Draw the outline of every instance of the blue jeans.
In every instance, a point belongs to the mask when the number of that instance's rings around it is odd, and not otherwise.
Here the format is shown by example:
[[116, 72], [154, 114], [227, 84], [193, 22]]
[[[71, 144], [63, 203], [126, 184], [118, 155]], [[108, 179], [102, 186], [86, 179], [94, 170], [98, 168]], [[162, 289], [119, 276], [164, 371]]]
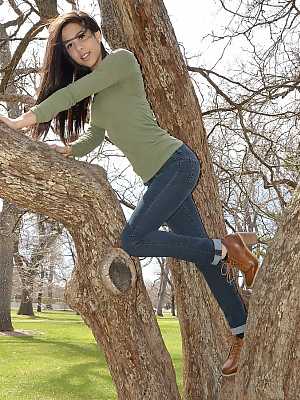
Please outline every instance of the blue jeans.
[[[148, 182], [144, 183], [147, 189], [124, 228], [121, 237], [121, 246], [129, 255], [144, 257], [173, 257], [177, 259], [193, 262], [204, 277], [213, 294], [222, 310], [233, 334], [238, 334], [244, 332], [247, 318], [247, 310], [234, 282], [229, 283], [225, 275], [221, 273], [222, 262], [221, 257], [221, 238], [210, 239], [206, 231], [191, 194], [200, 176], [200, 162], [196, 155], [186, 144], [182, 144], [171, 156]], [[167, 232], [159, 230], [163, 223], [167, 224], [171, 231]]]

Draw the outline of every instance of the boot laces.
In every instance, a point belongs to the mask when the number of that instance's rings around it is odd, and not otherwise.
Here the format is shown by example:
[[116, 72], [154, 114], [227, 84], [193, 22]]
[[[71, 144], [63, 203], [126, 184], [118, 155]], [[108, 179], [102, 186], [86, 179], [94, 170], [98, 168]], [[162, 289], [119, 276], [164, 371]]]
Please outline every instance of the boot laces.
[[231, 356], [236, 357], [238, 356], [241, 350], [243, 344], [243, 340], [238, 340], [236, 338], [231, 346], [230, 353]]
[[235, 276], [233, 268], [236, 265], [233, 260], [223, 260], [223, 258], [220, 262], [220, 266], [221, 274], [222, 276], [226, 276], [226, 281], [230, 284], [232, 284], [234, 282], [235, 278]]

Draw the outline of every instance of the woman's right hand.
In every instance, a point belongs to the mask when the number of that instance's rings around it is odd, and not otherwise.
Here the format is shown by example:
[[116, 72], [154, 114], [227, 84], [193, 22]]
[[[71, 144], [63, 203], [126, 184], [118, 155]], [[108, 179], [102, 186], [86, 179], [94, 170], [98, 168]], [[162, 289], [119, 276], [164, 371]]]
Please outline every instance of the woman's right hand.
[[9, 128], [14, 129], [19, 129], [26, 128], [33, 125], [37, 123], [36, 115], [31, 111], [29, 111], [18, 117], [19, 118], [14, 119], [1, 115], [0, 116], [0, 121], [6, 124]]
[[2, 115], [0, 115], [0, 121], [7, 125], [9, 128], [14, 129], [19, 129], [18, 123], [17, 119], [13, 119]]

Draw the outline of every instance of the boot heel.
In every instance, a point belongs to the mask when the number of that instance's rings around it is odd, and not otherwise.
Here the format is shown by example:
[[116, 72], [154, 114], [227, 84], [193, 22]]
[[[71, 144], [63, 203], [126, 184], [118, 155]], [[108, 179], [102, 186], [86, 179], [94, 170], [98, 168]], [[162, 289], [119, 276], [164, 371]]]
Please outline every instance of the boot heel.
[[257, 239], [257, 234], [254, 232], [236, 232], [242, 239], [246, 245], [252, 245], [257, 244], [258, 240]]
[[253, 289], [254, 284], [256, 280], [259, 270], [259, 268], [257, 268], [257, 271], [256, 269], [253, 279], [252, 277], [252, 282], [249, 284], [247, 284], [246, 273], [244, 272], [242, 272], [242, 274], [245, 286], [246, 286], [246, 289]]

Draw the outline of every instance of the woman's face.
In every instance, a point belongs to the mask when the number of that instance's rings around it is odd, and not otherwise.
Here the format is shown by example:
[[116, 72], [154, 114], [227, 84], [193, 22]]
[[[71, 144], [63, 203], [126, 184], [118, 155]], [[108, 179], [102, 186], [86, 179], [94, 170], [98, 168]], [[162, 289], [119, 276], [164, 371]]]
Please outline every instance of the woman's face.
[[101, 35], [100, 31], [94, 33], [80, 25], [79, 23], [69, 23], [63, 27], [62, 32], [62, 40], [66, 50], [69, 55], [77, 64], [91, 68], [92, 70], [96, 67], [97, 63], [101, 61], [101, 50], [100, 45], [101, 39]]

